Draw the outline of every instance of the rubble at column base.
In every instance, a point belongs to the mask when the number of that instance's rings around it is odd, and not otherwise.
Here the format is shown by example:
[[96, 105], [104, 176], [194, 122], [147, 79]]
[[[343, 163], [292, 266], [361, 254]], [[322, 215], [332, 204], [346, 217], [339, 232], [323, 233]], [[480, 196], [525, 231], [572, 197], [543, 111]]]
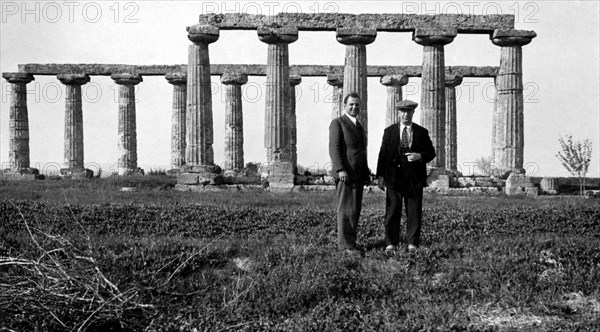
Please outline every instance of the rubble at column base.
[[18, 170], [6, 169], [0, 172], [0, 180], [16, 181], [20, 181], [25, 180], [25, 181], [40, 180], [44, 178], [44, 176], [40, 174], [38, 169], [34, 168], [23, 168], [25, 169]]
[[90, 179], [93, 177], [94, 173], [92, 170], [83, 168], [64, 168], [60, 170], [60, 174], [61, 178], [66, 179], [80, 180], [81, 179]]

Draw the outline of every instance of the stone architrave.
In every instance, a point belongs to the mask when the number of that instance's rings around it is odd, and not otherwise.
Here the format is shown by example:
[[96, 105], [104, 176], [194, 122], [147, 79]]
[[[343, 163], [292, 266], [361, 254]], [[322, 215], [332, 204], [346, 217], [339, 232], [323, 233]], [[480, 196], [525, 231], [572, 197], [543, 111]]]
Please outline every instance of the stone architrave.
[[343, 111], [343, 78], [339, 75], [331, 74], [327, 74], [327, 83], [333, 87], [332, 98], [331, 100], [332, 104], [332, 109], [331, 118], [334, 119], [342, 115]]
[[189, 46], [188, 50], [187, 85], [187, 113], [186, 117], [187, 125], [186, 132], [187, 136], [186, 141], [186, 158], [185, 162], [186, 166], [209, 165], [214, 165], [213, 139], [214, 141], [213, 130], [212, 97], [211, 90], [210, 67], [209, 50], [208, 45], [218, 40], [219, 36], [219, 29], [213, 26], [207, 25], [196, 25], [187, 28], [188, 38], [193, 44]]
[[451, 43], [457, 34], [457, 30], [449, 29], [430, 28], [432, 29], [416, 29], [413, 33], [412, 40], [423, 46], [422, 80], [421, 85], [422, 89], [421, 106], [421, 125], [428, 129], [436, 152], [436, 157], [428, 164], [441, 174], [445, 173], [446, 162], [445, 153], [445, 128], [446, 124], [445, 115], [445, 66], [444, 45]]
[[226, 106], [225, 121], [225, 159], [223, 168], [225, 172], [232, 171], [235, 173], [240, 172], [244, 167], [244, 154], [243, 147], [244, 143], [242, 103], [242, 91], [241, 86], [247, 83], [248, 79], [247, 75], [235, 72], [226, 73], [221, 76], [221, 83], [225, 85]]
[[402, 92], [402, 87], [408, 83], [409, 79], [408, 75], [387, 75], [380, 78], [380, 83], [387, 87], [386, 114], [385, 123], [385, 127], [398, 123], [398, 112], [395, 105], [403, 99]]
[[257, 33], [260, 41], [268, 44], [268, 55], [266, 73], [266, 98], [265, 121], [265, 146], [267, 154], [267, 162], [269, 186], [273, 189], [288, 189], [294, 186], [294, 167], [292, 157], [290, 141], [290, 130], [288, 123], [290, 108], [289, 54], [288, 45], [298, 40], [298, 29], [294, 26], [279, 27], [275, 25], [258, 27]]
[[459, 75], [446, 73], [445, 89], [446, 109], [446, 145], [445, 149], [446, 157], [446, 169], [453, 172], [457, 172], [457, 120], [456, 97], [456, 87], [462, 83], [463, 77]]
[[359, 121], [365, 129], [365, 133], [368, 137], [368, 104], [367, 81], [367, 60], [366, 45], [371, 44], [376, 38], [377, 34], [377, 30], [373, 28], [350, 28], [345, 27], [336, 29], [336, 38], [339, 43], [346, 45], [345, 63], [344, 67], [343, 98], [349, 93], [354, 92], [359, 94], [361, 101], [361, 111], [357, 117]]
[[170, 166], [172, 171], [179, 170], [181, 166], [185, 164], [186, 134], [186, 122], [187, 100], [187, 73], [170, 73], [165, 75], [166, 80], [173, 85], [172, 116], [171, 131], [171, 164]]
[[290, 75], [289, 82], [290, 80], [290, 110], [288, 120], [288, 124], [290, 135], [290, 145], [292, 162], [294, 174], [297, 174], [297, 127], [296, 104], [296, 86], [300, 84], [303, 78], [299, 75]]
[[40, 172], [36, 169], [30, 168], [29, 128], [27, 102], [27, 92], [26, 85], [34, 80], [34, 76], [27, 73], [3, 73], [2, 76], [7, 82], [11, 84], [10, 92], [11, 98], [10, 102], [9, 127], [9, 162], [8, 169], [3, 173], [14, 173], [16, 179], [21, 179], [21, 174], [31, 174], [33, 179]]
[[89, 178], [93, 175], [91, 170], [85, 170], [84, 165], [84, 145], [82, 103], [81, 86], [89, 82], [91, 78], [85, 74], [60, 74], [57, 77], [66, 87], [64, 130], [64, 169], [61, 169], [61, 175], [69, 177], [85, 177]]
[[492, 42], [496, 45], [501, 47], [501, 53], [499, 73], [496, 77], [496, 86], [497, 94], [494, 105], [492, 150], [494, 165], [502, 175], [513, 171], [520, 173], [524, 172], [523, 166], [524, 130], [523, 86], [522, 77], [522, 46], [529, 44], [536, 35], [534, 31], [516, 30], [495, 30], [491, 37]]
[[138, 168], [137, 159], [137, 145], [136, 114], [135, 86], [143, 81], [142, 76], [138, 74], [126, 73], [115, 73], [110, 76], [119, 86], [119, 92], [118, 137], [119, 158], [117, 167], [119, 175], [130, 175], [139, 173], [143, 174], [143, 170]]

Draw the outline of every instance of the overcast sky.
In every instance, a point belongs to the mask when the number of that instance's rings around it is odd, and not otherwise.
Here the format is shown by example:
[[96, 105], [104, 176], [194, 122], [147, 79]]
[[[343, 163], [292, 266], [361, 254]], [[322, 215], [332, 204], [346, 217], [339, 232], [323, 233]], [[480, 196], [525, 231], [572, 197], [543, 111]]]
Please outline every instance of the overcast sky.
[[[354, 1], [253, 1], [249, 2], [217, 1], [145, 1], [69, 2], [1, 1], [0, 68], [2, 72], [14, 72], [23, 63], [108, 63], [148, 65], [157, 64], [186, 64], [188, 41], [185, 27], [197, 23], [199, 14], [239, 12], [270, 15], [279, 12], [327, 13], [394, 13], [417, 14], [453, 13], [476, 14], [514, 14], [516, 29], [534, 30], [539, 36], [523, 49], [523, 62], [525, 138], [524, 162], [529, 174], [539, 176], [569, 176], [555, 156], [559, 149], [558, 137], [570, 134], [577, 140], [590, 139], [593, 145], [593, 157], [588, 176], [600, 177], [600, 140], [599, 5], [597, 1], [492, 2]], [[38, 76], [28, 86], [31, 166], [47, 170], [63, 163], [65, 87], [53, 76]], [[137, 90], [138, 164], [143, 168], [169, 168], [170, 161], [172, 87], [162, 76], [145, 77]], [[83, 88], [83, 105], [85, 162], [92, 169], [99, 163], [107, 174], [118, 159], [117, 139], [118, 87], [109, 77], [94, 76]], [[458, 89], [458, 164], [463, 173], [470, 174], [477, 159], [491, 154], [491, 138], [494, 89], [492, 79], [466, 78]], [[298, 164], [320, 168], [329, 162], [327, 150], [328, 126], [331, 119], [331, 89], [324, 78], [305, 77], [297, 89]], [[250, 77], [244, 88], [244, 146], [246, 162], [262, 162], [265, 158], [264, 138], [264, 77]], [[221, 31], [219, 40], [209, 46], [212, 64], [266, 64], [268, 46], [258, 40], [256, 31]], [[315, 32], [299, 31], [299, 40], [289, 46], [290, 64], [344, 65], [345, 46], [336, 41], [334, 32]], [[379, 32], [375, 42], [367, 46], [368, 65], [422, 65], [422, 47], [411, 40], [411, 33]], [[446, 65], [499, 66], [500, 47], [493, 45], [487, 35], [459, 35], [445, 49]], [[386, 89], [377, 78], [369, 78], [369, 166], [374, 170], [385, 122]], [[217, 165], [224, 161], [224, 91], [217, 77], [213, 76], [214, 155]], [[7, 166], [9, 139], [9, 84], [2, 79], [0, 114], [0, 162]], [[412, 78], [404, 90], [405, 98], [420, 102], [420, 78]], [[419, 123], [419, 107], [414, 118]]]

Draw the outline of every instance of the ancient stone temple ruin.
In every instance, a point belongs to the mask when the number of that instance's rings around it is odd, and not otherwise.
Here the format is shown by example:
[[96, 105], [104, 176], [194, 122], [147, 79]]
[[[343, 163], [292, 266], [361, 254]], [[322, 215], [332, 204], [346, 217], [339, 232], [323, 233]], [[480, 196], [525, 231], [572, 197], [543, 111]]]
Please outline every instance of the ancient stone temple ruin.
[[[11, 85], [9, 170], [5, 171], [5, 176], [23, 177], [35, 174], [29, 163], [29, 133], [27, 109], [26, 86], [37, 75], [55, 75], [67, 88], [65, 107], [64, 175], [88, 177], [90, 172], [83, 167], [84, 154], [82, 121], [81, 88], [94, 75], [110, 76], [119, 86], [119, 152], [119, 175], [143, 172], [137, 164], [136, 114], [134, 85], [143, 83], [143, 77], [161, 75], [173, 86], [171, 168], [177, 172], [180, 186], [201, 186], [222, 183], [223, 175], [235, 174], [244, 168], [244, 131], [241, 89], [250, 76], [266, 76], [265, 132], [264, 139], [265, 157], [263, 169], [269, 188], [288, 190], [294, 187], [297, 174], [295, 86], [302, 84], [302, 77], [321, 77], [333, 87], [334, 100], [331, 117], [338, 117], [342, 111], [342, 97], [353, 90], [360, 95], [363, 107], [359, 119], [368, 131], [369, 119], [367, 77], [380, 77], [381, 88], [387, 90], [386, 104], [373, 109], [385, 109], [386, 126], [397, 122], [395, 104], [402, 99], [402, 88], [411, 78], [420, 77], [422, 90], [420, 123], [429, 130], [438, 156], [430, 163], [430, 186], [435, 187], [450, 187], [451, 177], [457, 173], [457, 132], [455, 88], [467, 77], [485, 77], [494, 79], [497, 95], [494, 106], [491, 135], [494, 164], [505, 179], [508, 174], [506, 193], [533, 192], [533, 186], [524, 174], [523, 163], [524, 131], [523, 114], [522, 47], [536, 37], [535, 31], [514, 30], [514, 15], [470, 15], [454, 14], [432, 15], [400, 14], [281, 14], [274, 16], [239, 14], [216, 14], [200, 15], [199, 23], [186, 28], [189, 37], [188, 64], [147, 66], [114, 64], [22, 64], [16, 72], [1, 74]], [[256, 30], [258, 42], [263, 42], [268, 49], [266, 65], [211, 64], [209, 45], [218, 42], [220, 30]], [[301, 31], [336, 31], [336, 41], [346, 46], [344, 66], [290, 64], [288, 47], [301, 37]], [[423, 46], [422, 66], [389, 65], [375, 66], [367, 64], [367, 47], [377, 39], [377, 32], [411, 33], [413, 42]], [[444, 46], [452, 43], [456, 35], [463, 34], [483, 34], [500, 48], [500, 67], [446, 66]], [[224, 169], [214, 164], [211, 76], [218, 76], [226, 91], [225, 156]]]

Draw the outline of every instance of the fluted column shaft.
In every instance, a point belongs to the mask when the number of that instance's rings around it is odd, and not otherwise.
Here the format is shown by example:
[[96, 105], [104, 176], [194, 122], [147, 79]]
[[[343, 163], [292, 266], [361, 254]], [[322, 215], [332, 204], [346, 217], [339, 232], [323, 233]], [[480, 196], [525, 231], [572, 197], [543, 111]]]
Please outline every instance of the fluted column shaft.
[[168, 82], [173, 85], [172, 115], [171, 130], [171, 169], [178, 169], [185, 164], [186, 134], [186, 123], [187, 101], [187, 75], [184, 73], [170, 73], [165, 76]]
[[337, 41], [347, 46], [346, 48], [343, 83], [343, 96], [345, 97], [348, 93], [355, 92], [359, 94], [361, 104], [360, 108], [361, 110], [357, 118], [363, 126], [368, 137], [368, 104], [367, 81], [367, 60], [366, 45], [370, 44], [375, 40], [377, 33], [376, 29], [358, 28], [338, 28], [336, 31], [336, 37]]
[[119, 86], [119, 98], [118, 131], [119, 140], [118, 143], [119, 152], [118, 167], [118, 173], [121, 175], [137, 170], [138, 166], [137, 145], [136, 116], [135, 85], [139, 84], [142, 80], [142, 76], [138, 74], [131, 74], [126, 73], [122, 74], [112, 74], [111, 77]]
[[444, 45], [450, 43], [456, 35], [456, 31], [433, 31], [417, 29], [413, 35], [413, 40], [423, 46], [422, 80], [421, 85], [422, 89], [421, 106], [421, 124], [428, 129], [436, 152], [436, 157], [430, 164], [433, 168], [445, 169], [446, 165], [445, 150], [445, 128], [446, 124], [445, 115], [445, 70]]
[[290, 110], [288, 120], [288, 124], [290, 135], [290, 141], [291, 157], [293, 166], [294, 174], [298, 173], [297, 172], [297, 128], [296, 105], [296, 86], [301, 83], [301, 75], [291, 75], [289, 79], [290, 85]]
[[289, 55], [288, 48], [288, 44], [297, 40], [298, 36], [298, 31], [296, 27], [292, 27], [272, 28], [266, 26], [258, 29], [259, 40], [268, 44], [268, 53], [266, 73], [266, 96], [265, 119], [265, 145], [267, 157], [267, 162], [277, 162], [281, 161], [292, 162], [292, 158], [290, 140], [290, 129], [288, 125], [288, 120], [290, 109]]
[[188, 49], [187, 85], [186, 144], [186, 154], [185, 163], [190, 166], [203, 165], [213, 165], [214, 161], [213, 142], [214, 143], [211, 85], [210, 75], [209, 44], [219, 39], [219, 32], [218, 28], [207, 25], [197, 25], [188, 28], [188, 39], [194, 43]]
[[81, 85], [88, 83], [90, 80], [89, 76], [84, 74], [60, 74], [56, 77], [66, 86], [65, 111], [64, 126], [64, 165], [67, 169], [76, 170], [84, 169], [84, 157], [83, 124], [82, 106]]
[[332, 98], [332, 109], [331, 118], [334, 119], [342, 115], [343, 111], [343, 97], [344, 99], [343, 90], [343, 78], [337, 75], [329, 74], [327, 77], [327, 83], [333, 87]]
[[27, 101], [27, 94], [26, 85], [35, 79], [33, 75], [25, 73], [3, 73], [2, 77], [6, 79], [11, 85], [11, 98], [9, 112], [9, 168], [13, 171], [19, 171], [30, 167], [29, 131]]
[[446, 105], [446, 145], [445, 149], [446, 157], [446, 170], [457, 171], [457, 120], [456, 97], [456, 87], [462, 83], [462, 76], [457, 75], [450, 77], [450, 75], [446, 75], [445, 93]]
[[494, 165], [501, 174], [508, 171], [524, 172], [523, 166], [524, 144], [524, 116], [522, 70], [522, 46], [527, 44], [537, 35], [532, 31], [510, 30], [495, 30], [492, 36], [492, 42], [496, 45], [501, 46], [501, 55], [499, 72], [495, 80], [496, 84], [497, 94], [494, 106], [492, 150]]
[[248, 83], [247, 75], [239, 73], [226, 73], [221, 76], [221, 82], [225, 85], [226, 101], [225, 126], [225, 153], [224, 170], [232, 170], [239, 173], [244, 167], [244, 153], [243, 148], [244, 142], [243, 129], [242, 96], [241, 85]]
[[387, 75], [380, 78], [380, 83], [387, 87], [386, 110], [385, 127], [398, 123], [398, 112], [395, 105], [403, 99], [402, 92], [402, 86], [407, 85], [409, 77], [406, 75]]

